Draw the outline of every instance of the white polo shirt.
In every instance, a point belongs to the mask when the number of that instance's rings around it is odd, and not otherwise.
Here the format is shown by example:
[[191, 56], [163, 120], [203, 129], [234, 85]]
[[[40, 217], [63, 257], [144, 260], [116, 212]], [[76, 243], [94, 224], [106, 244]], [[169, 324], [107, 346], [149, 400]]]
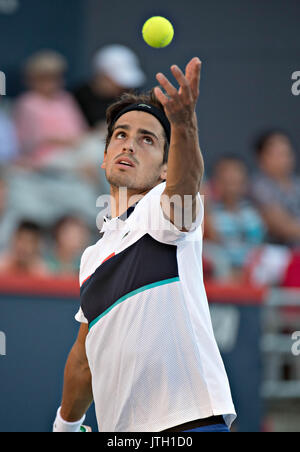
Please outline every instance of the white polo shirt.
[[165, 182], [155, 187], [128, 211], [129, 216], [125, 221], [123, 216], [105, 221], [102, 230], [102, 238], [83, 253], [80, 271], [81, 307], [76, 316], [77, 321], [90, 324], [86, 342], [86, 352], [92, 376], [92, 384], [99, 432], [158, 432], [190, 421], [223, 414], [229, 428], [236, 416], [226, 372], [214, 337], [206, 294], [203, 281], [202, 256], [202, 227], [204, 208], [201, 199], [201, 210], [193, 227], [189, 232], [181, 232], [164, 217], [160, 204], [160, 196], [165, 188]]

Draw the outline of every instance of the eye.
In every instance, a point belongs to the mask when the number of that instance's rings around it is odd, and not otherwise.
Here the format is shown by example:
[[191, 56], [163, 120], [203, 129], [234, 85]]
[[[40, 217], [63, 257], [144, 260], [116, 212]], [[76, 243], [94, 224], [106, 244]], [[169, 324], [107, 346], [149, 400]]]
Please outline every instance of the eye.
[[125, 132], [121, 131], [118, 132], [117, 131], [115, 136], [118, 140], [120, 138], [124, 138], [126, 136]]
[[150, 136], [146, 136], [145, 135], [144, 140], [146, 143], [147, 144], [152, 144], [150, 145], [154, 144], [154, 141], [153, 140]]

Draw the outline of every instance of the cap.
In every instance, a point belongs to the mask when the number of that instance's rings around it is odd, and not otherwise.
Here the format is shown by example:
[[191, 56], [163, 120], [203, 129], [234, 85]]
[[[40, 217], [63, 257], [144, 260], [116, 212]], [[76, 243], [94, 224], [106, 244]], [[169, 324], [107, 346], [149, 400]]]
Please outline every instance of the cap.
[[141, 87], [146, 82], [146, 77], [140, 66], [138, 58], [132, 50], [122, 45], [110, 45], [105, 47], [104, 47], [98, 51], [94, 58], [94, 68], [95, 72], [103, 72], [114, 80], [120, 86], [128, 89]]

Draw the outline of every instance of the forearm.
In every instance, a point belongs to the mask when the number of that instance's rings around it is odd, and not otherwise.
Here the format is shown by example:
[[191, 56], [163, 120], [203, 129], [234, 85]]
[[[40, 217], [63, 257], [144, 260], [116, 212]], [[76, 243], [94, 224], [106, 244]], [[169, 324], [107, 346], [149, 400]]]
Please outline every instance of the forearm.
[[181, 231], [188, 231], [195, 220], [200, 209], [200, 204], [197, 195], [199, 191], [204, 171], [204, 163], [199, 144], [196, 110], [196, 105], [199, 94], [199, 88], [201, 65], [199, 58], [194, 58], [187, 64], [185, 76], [179, 67], [175, 65], [170, 68], [180, 87], [178, 91], [161, 72], [157, 74], [157, 80], [166, 92], [165, 95], [159, 87], [155, 87], [155, 94], [162, 104], [171, 125], [171, 139], [169, 153], [167, 173], [166, 187], [161, 198], [161, 206], [165, 216]]
[[261, 213], [270, 233], [275, 236], [279, 238], [288, 242], [296, 242], [300, 241], [300, 224], [284, 210], [279, 207], [271, 207], [262, 209]]
[[204, 162], [199, 143], [197, 121], [196, 114], [190, 122], [172, 125], [172, 131], [168, 163], [168, 168], [166, 186], [165, 192], [168, 194], [190, 195], [195, 196], [199, 191], [204, 171]]
[[283, 223], [279, 226], [273, 223], [271, 227], [270, 228], [271, 233], [276, 236], [283, 240], [285, 240], [288, 242], [296, 242], [300, 241], [300, 225], [296, 222], [292, 220], [291, 221]]
[[78, 355], [75, 345], [69, 355], [66, 365], [64, 375], [64, 384], [61, 411], [61, 415], [64, 420], [68, 422], [74, 422], [82, 418], [91, 404], [93, 400], [90, 369], [86, 360], [82, 360], [82, 357]]

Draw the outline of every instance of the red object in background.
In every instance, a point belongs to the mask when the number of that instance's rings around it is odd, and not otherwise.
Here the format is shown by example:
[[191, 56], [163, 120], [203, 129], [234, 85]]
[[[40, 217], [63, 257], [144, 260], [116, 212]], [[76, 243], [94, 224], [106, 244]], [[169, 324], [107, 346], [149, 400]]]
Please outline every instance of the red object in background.
[[[19, 294], [23, 296], [42, 296], [79, 298], [80, 294], [79, 282], [77, 278], [61, 278], [57, 277], [53, 278], [20, 276], [14, 275], [0, 275], [0, 294], [15, 295]], [[212, 280], [204, 282], [209, 302], [242, 305], [258, 305], [263, 304], [266, 298], [268, 289], [263, 287], [255, 287], [246, 284], [242, 285], [219, 284]]]
[[70, 277], [64, 278], [66, 277], [29, 277], [26, 275], [20, 275], [0, 274], [0, 294], [10, 294], [17, 295], [15, 294], [34, 296], [34, 295], [41, 296], [66, 297], [78, 298], [80, 294], [79, 282], [77, 278]]
[[203, 264], [203, 275], [205, 280], [208, 279], [212, 279], [213, 275], [214, 268], [212, 262], [206, 258], [204, 256], [202, 260]]
[[281, 286], [284, 287], [295, 288], [299, 288], [300, 286], [300, 250], [298, 250], [294, 252], [293, 251], [290, 262], [288, 266], [284, 277]]

